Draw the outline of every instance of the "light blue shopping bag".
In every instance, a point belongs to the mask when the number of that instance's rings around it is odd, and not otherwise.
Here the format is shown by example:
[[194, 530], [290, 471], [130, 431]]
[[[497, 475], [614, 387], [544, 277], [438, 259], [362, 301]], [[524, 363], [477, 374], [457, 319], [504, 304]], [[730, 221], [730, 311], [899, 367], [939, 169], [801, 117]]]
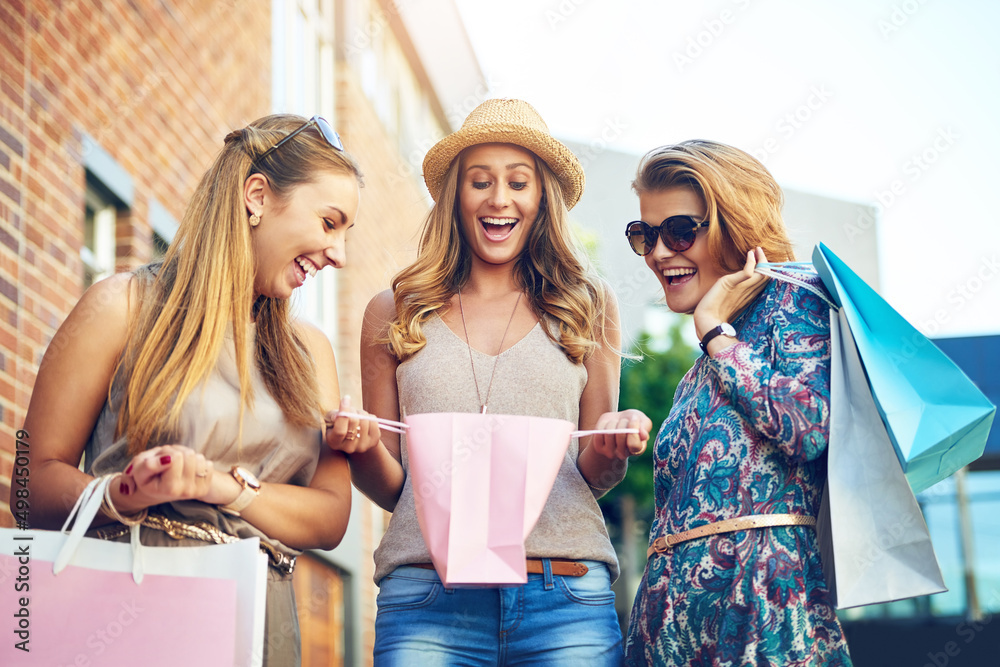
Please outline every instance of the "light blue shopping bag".
[[944, 479], [982, 455], [996, 409], [956, 364], [911, 325], [826, 246], [819, 243], [812, 254], [813, 263], [830, 295], [845, 314], [879, 411], [911, 488], [917, 493]]

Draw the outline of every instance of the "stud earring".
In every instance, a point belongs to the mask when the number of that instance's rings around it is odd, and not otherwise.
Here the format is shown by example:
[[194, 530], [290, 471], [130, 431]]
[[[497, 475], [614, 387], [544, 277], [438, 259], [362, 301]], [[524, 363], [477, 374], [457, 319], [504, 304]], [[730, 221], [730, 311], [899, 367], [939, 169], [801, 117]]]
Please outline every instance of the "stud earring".
[[261, 221], [261, 216], [257, 213], [253, 213], [249, 218], [249, 224], [253, 227], [257, 227]]

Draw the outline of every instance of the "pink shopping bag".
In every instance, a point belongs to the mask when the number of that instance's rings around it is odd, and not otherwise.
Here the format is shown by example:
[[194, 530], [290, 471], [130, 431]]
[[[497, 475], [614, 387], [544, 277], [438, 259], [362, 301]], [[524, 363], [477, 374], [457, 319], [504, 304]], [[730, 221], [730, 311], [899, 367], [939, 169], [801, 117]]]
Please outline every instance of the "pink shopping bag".
[[525, 541], [538, 520], [566, 454], [575, 425], [565, 420], [538, 417], [460, 413], [434, 413], [406, 416], [408, 454], [419, 524], [436, 570], [445, 585], [449, 587], [515, 585], [527, 583]]
[[[184, 547], [149, 547], [140, 545], [134, 532], [132, 544], [105, 541], [83, 536], [99, 508], [107, 477], [90, 482], [61, 531], [0, 529], [0, 616], [11, 621], [7, 639], [0, 646], [0, 665], [49, 666], [75, 665], [108, 666], [139, 664], [150, 667], [173, 667], [177, 665], [235, 665], [252, 667], [262, 662], [267, 563], [256, 538], [228, 544]], [[67, 530], [78, 509], [80, 513], [71, 531]]]

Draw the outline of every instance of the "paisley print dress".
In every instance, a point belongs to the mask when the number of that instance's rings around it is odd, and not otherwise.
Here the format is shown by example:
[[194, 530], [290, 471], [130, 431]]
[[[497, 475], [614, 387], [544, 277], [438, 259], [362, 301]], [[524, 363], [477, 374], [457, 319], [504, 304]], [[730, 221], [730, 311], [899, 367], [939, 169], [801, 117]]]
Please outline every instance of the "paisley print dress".
[[[701, 356], [677, 388], [673, 406], [654, 443], [655, 515], [649, 540], [742, 515], [784, 513], [817, 516], [826, 474], [830, 369], [829, 308], [819, 297], [804, 288], [773, 279], [734, 323], [740, 342], [712, 358]], [[688, 541], [648, 560], [633, 608], [626, 645], [627, 664], [733, 666], [851, 665], [848, 650], [825, 584], [815, 532], [813, 527], [786, 526], [734, 532]]]

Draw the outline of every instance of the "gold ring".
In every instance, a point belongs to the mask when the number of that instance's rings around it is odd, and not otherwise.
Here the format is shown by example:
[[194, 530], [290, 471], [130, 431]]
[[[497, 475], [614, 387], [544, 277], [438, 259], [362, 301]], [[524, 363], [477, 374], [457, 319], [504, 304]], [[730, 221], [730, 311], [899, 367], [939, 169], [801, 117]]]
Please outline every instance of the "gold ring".
[[353, 432], [354, 431], [350, 431], [345, 434], [344, 439], [348, 441], [353, 440], [357, 437], [357, 433]]

